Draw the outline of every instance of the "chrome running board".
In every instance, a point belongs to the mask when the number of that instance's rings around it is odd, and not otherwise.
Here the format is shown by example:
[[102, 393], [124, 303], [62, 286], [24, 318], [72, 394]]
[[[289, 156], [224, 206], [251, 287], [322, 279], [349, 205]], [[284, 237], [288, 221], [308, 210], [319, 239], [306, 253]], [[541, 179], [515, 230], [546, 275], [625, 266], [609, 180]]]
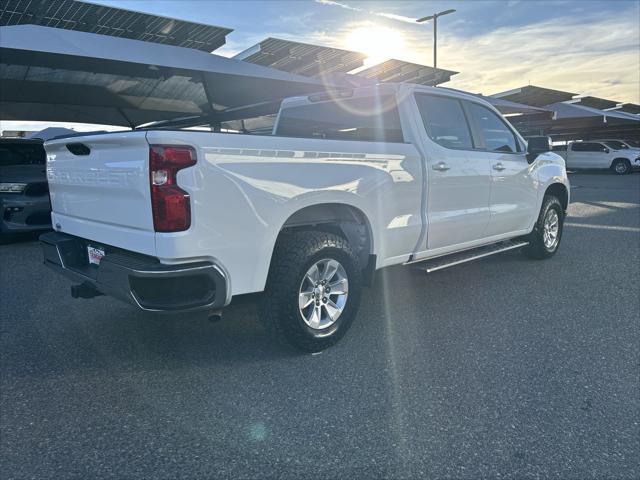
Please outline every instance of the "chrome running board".
[[529, 242], [521, 240], [508, 240], [472, 249], [435, 258], [415, 261], [420, 263], [418, 268], [423, 269], [428, 273], [444, 269], [453, 266], [468, 262], [499, 253], [518, 248], [528, 245]]

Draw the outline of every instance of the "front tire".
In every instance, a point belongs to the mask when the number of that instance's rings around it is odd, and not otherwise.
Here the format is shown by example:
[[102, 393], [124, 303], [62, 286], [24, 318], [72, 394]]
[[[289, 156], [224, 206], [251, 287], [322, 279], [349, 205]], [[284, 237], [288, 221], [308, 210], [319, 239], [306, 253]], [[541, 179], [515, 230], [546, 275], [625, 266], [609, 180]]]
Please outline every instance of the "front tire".
[[611, 168], [613, 172], [619, 175], [625, 175], [631, 173], [632, 168], [629, 160], [625, 159], [616, 159], [612, 164]]
[[321, 231], [282, 232], [276, 246], [264, 294], [261, 318], [267, 330], [279, 340], [284, 340], [295, 348], [307, 352], [319, 352], [335, 344], [348, 330], [358, 310], [362, 283], [362, 273], [357, 256], [347, 240], [338, 235]]
[[529, 245], [523, 248], [523, 252], [527, 257], [537, 259], [544, 259], [549, 258], [555, 254], [559, 246], [562, 236], [564, 220], [564, 211], [560, 201], [556, 196], [548, 195], [544, 197], [538, 219], [532, 232], [528, 237]]

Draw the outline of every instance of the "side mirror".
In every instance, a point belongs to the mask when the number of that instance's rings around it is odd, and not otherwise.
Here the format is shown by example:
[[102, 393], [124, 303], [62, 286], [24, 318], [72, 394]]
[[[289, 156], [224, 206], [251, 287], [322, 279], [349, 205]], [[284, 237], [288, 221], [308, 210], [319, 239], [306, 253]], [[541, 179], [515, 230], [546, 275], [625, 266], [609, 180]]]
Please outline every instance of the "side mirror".
[[527, 160], [530, 164], [534, 162], [538, 155], [548, 152], [552, 150], [551, 138], [548, 136], [532, 136], [527, 139]]
[[605, 154], [606, 153], [610, 153], [610, 149], [606, 147], [604, 149]]

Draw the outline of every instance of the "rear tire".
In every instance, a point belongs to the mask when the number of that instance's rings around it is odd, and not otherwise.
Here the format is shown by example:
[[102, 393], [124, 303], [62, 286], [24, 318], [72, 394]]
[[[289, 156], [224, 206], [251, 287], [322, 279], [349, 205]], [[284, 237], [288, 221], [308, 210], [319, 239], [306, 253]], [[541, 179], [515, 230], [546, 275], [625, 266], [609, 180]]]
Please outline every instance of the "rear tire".
[[318, 352], [332, 346], [346, 333], [357, 313], [362, 286], [362, 271], [357, 256], [347, 240], [338, 235], [321, 231], [282, 232], [276, 246], [262, 302], [261, 319], [267, 330], [278, 340], [284, 340], [295, 348], [307, 352]]
[[537, 222], [536, 223], [534, 229], [528, 237], [529, 245], [523, 248], [523, 252], [527, 257], [537, 259], [544, 259], [549, 258], [555, 254], [559, 247], [562, 236], [564, 220], [564, 211], [561, 203], [559, 199], [552, 195], [545, 195]]
[[629, 160], [625, 159], [617, 159], [612, 162], [611, 168], [613, 172], [619, 175], [625, 175], [631, 173], [632, 168]]

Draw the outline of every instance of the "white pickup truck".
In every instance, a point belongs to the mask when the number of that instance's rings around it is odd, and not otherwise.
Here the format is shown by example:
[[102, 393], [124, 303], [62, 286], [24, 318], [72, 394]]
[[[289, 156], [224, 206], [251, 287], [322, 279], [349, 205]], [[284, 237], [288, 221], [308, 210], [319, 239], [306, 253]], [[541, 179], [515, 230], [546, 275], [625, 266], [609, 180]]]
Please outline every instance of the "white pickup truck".
[[520, 246], [530, 258], [548, 258], [558, 249], [569, 198], [569, 185], [563, 159], [550, 151], [549, 137], [535, 137], [526, 142], [492, 106], [475, 96], [451, 90], [406, 84], [386, 84], [352, 90], [286, 99], [282, 103], [271, 135], [234, 134], [160, 128], [54, 140], [46, 143], [54, 232], [41, 236], [46, 265], [80, 283], [71, 288], [74, 298], [108, 294], [150, 311], [219, 311], [238, 295], [263, 291], [261, 317], [268, 329], [300, 349], [317, 352], [335, 343], [348, 329], [357, 312], [361, 291], [378, 269], [392, 265], [424, 262], [427, 272]]
[[566, 151], [557, 153], [565, 158], [566, 166], [571, 169], [609, 169], [619, 175], [624, 175], [632, 173], [633, 169], [640, 167], [640, 150], [633, 148], [629, 148], [624, 142], [613, 140], [604, 140], [602, 141], [583, 141], [569, 142]]

